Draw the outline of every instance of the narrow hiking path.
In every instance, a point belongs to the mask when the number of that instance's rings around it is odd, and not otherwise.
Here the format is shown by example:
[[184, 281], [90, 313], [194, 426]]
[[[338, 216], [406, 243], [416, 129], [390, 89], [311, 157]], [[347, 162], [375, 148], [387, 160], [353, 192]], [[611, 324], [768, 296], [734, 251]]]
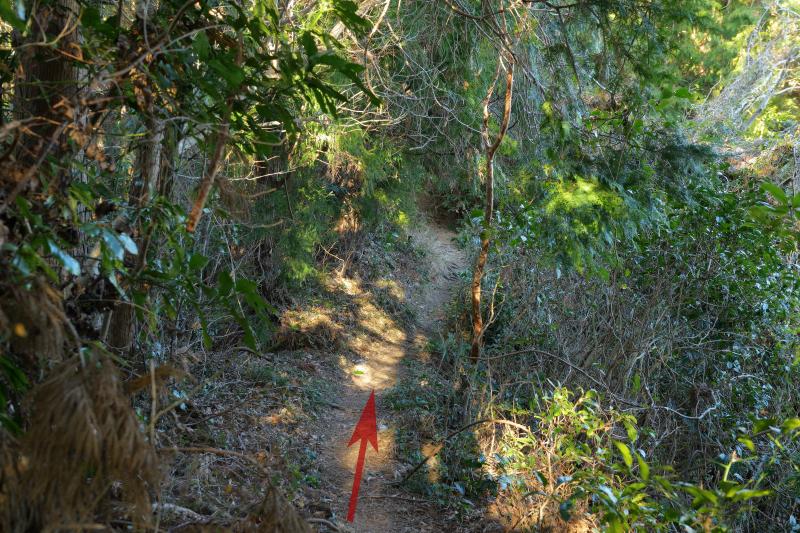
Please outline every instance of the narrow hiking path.
[[[415, 316], [414, 324], [410, 326], [400, 324], [376, 304], [372, 294], [353, 279], [341, 278], [338, 283], [358, 305], [358, 325], [348, 333], [350, 349], [360, 357], [351, 370], [349, 379], [339, 386], [335, 406], [319, 417], [315, 430], [320, 436], [321, 448], [318, 456], [321, 485], [332, 495], [331, 508], [336, 524], [344, 531], [383, 533], [442, 530], [442, 519], [430, 505], [390, 484], [398, 478], [401, 469], [395, 457], [394, 443], [395, 425], [392, 412], [385, 399], [387, 392], [397, 384], [402, 374], [402, 361], [407, 358], [416, 358], [427, 345], [429, 337], [434, 334], [456, 286], [458, 272], [467, 267], [467, 257], [454, 243], [455, 233], [432, 223], [421, 222], [410, 232], [414, 243], [423, 250], [429, 279], [407, 292], [406, 299]], [[372, 389], [376, 394], [379, 451], [368, 448], [355, 521], [352, 525], [345, 521], [359, 445], [347, 446], [355, 425]], [[328, 531], [327, 527], [321, 524], [320, 531]]]

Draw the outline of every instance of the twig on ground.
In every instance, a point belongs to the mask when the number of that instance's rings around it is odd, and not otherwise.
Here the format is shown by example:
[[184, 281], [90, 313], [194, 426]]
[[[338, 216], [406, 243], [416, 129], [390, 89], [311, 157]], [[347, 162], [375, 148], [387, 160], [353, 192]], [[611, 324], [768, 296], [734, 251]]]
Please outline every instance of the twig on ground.
[[331, 521], [322, 518], [318, 518], [310, 518], [306, 520], [308, 523], [321, 524], [335, 531], [341, 531], [341, 529]]
[[191, 521], [204, 523], [209, 521], [210, 517], [205, 516], [198, 513], [191, 509], [174, 504], [166, 503], [153, 503], [153, 511], [163, 511], [174, 514]]
[[246, 460], [261, 470], [264, 471], [264, 466], [254, 458], [244, 453], [229, 450], [207, 447], [165, 447], [156, 449], [158, 452], [169, 453], [192, 453], [211, 454], [224, 457], [225, 456], [235, 457]]

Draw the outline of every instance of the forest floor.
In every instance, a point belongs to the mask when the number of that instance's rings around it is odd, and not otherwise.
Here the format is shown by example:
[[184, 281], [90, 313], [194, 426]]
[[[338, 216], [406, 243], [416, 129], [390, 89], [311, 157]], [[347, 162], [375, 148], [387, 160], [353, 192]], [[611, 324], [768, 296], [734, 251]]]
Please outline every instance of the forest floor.
[[435, 531], [445, 529], [442, 516], [426, 501], [403, 492], [393, 484], [400, 479], [404, 466], [398, 462], [394, 440], [397, 423], [385, 397], [397, 385], [403, 371], [403, 360], [420, 359], [432, 335], [442, 322], [443, 314], [457, 284], [457, 273], [467, 268], [465, 255], [454, 243], [455, 234], [439, 226], [420, 223], [410, 234], [414, 243], [422, 252], [427, 272], [427, 281], [413, 285], [406, 296], [414, 320], [404, 324], [374, 302], [374, 295], [355, 280], [343, 277], [336, 281], [353, 299], [358, 308], [358, 326], [348, 332], [348, 346], [359, 356], [348, 380], [336, 387], [336, 405], [320, 415], [311, 431], [321, 436], [322, 447], [319, 454], [321, 486], [331, 499], [332, 516], [340, 519], [346, 515], [359, 445], [347, 446], [356, 423], [371, 391], [375, 390], [378, 420], [378, 453], [369, 447], [355, 521], [345, 527], [352, 531], [385, 532]]
[[[419, 394], [438, 398], [432, 386], [436, 380], [430, 348], [443, 333], [445, 316], [469, 268], [467, 255], [455, 244], [455, 233], [420, 216], [405, 235], [357, 235], [346, 252], [328, 252], [332, 259], [317, 285], [283, 310], [276, 346], [269, 352], [260, 353], [236, 347], [209, 357], [186, 348], [184, 356], [195, 377], [213, 384], [193, 393], [185, 406], [175, 411], [177, 430], [160, 433], [161, 446], [181, 449], [169, 467], [170, 482], [162, 496], [162, 524], [170, 531], [188, 521], [229, 524], [255, 516], [265, 493], [264, 475], [269, 475], [296, 508], [319, 531], [377, 532], [446, 531], [471, 531], [462, 514], [436, 500], [396, 484], [439, 433], [434, 405], [420, 407], [412, 403]], [[365, 403], [374, 389], [376, 396], [378, 431], [378, 453], [368, 446], [355, 522], [346, 521], [359, 445], [347, 446]]]

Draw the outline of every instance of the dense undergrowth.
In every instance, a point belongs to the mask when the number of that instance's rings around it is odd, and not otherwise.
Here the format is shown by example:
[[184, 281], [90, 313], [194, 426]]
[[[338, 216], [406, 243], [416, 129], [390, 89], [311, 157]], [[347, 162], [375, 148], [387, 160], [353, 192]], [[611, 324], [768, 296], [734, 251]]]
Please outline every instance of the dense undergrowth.
[[[542, 526], [561, 504], [562, 517], [587, 512], [586, 504], [613, 528], [666, 528], [671, 521], [698, 527], [746, 529], [768, 522], [775, 531], [787, 528], [795, 511], [798, 451], [791, 438], [797, 421], [796, 297], [797, 269], [784, 261], [780, 241], [766, 238], [749, 216], [747, 192], [712, 196], [703, 190], [695, 202], [668, 206], [664, 220], [627, 248], [618, 247], [600, 272], [593, 275], [564, 272], [546, 258], [547, 250], [511, 248], [499, 251], [494, 320], [487, 333], [486, 365], [471, 375], [467, 420], [484, 417], [523, 420], [535, 430], [535, 436], [492, 436], [487, 462], [520, 501], [526, 519]], [[656, 471], [665, 476], [649, 486]]]
[[[223, 415], [233, 412], [269, 424], [276, 448], [289, 447], [287, 426], [325, 409], [318, 370], [342, 371], [330, 358], [352, 318], [345, 295], [331, 283], [345, 275], [362, 282], [380, 308], [404, 324], [416, 319], [389, 274], [426, 261], [409, 237], [423, 211], [459, 227], [463, 246], [481, 264], [478, 243], [487, 253], [477, 277], [483, 328], [475, 335], [475, 284], [469, 294], [469, 273], [427, 361], [412, 361], [388, 402], [401, 419], [397, 452], [410, 465], [428, 459], [404, 484], [458, 510], [466, 525], [488, 514], [516, 530], [799, 530], [800, 494], [797, 217], [800, 201], [798, 129], [798, 3], [793, 0], [755, 2], [590, 0], [570, 3], [505, 0], [272, 2], [121, 2], [0, 0], [0, 174], [0, 458], [0, 530], [25, 531], [98, 523], [110, 528], [156, 529], [163, 513], [195, 508], [229, 526], [270, 528], [281, 518], [306, 528], [275, 488], [297, 497], [316, 483], [313, 456], [305, 450], [254, 458], [234, 451], [265, 443]], [[221, 472], [191, 454], [209, 451], [238, 463]]]

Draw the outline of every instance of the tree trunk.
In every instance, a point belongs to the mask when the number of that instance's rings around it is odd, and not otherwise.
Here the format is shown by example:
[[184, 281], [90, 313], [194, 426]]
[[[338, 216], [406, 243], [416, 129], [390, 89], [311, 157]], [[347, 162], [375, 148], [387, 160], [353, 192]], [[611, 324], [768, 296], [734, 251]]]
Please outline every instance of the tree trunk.
[[[166, 157], [172, 158], [172, 154], [164, 154], [162, 149], [164, 144], [165, 128], [163, 121], [151, 118], [145, 120], [146, 138], [137, 149], [136, 172], [129, 188], [129, 203], [139, 211], [155, 196], [160, 188], [159, 182], [167, 177], [162, 175], [162, 170], [170, 168], [170, 165], [165, 165], [162, 159]], [[135, 309], [130, 303], [121, 301], [113, 308], [107, 339], [108, 346], [120, 353], [130, 353], [133, 346]], [[135, 274], [144, 269], [149, 246], [149, 237], [146, 227], [139, 220], [134, 235], [139, 252], [138, 256], [127, 260], [127, 267]]]
[[481, 308], [482, 282], [489, 253], [493, 214], [494, 192], [494, 156], [507, 131], [511, 112], [514, 66], [512, 61], [506, 71], [506, 89], [503, 114], [500, 130], [493, 142], [489, 142], [489, 123], [490, 119], [489, 106], [502, 62], [498, 62], [498, 71], [483, 101], [483, 124], [482, 131], [483, 143], [486, 150], [485, 203], [483, 226], [481, 234], [481, 245], [474, 269], [471, 287], [472, 319], [472, 341], [470, 355], [470, 359], [474, 365], [479, 360], [484, 332], [484, 325]]
[[[26, 127], [16, 129], [16, 141], [4, 156], [10, 156], [0, 175], [0, 212], [4, 212], [18, 196], [25, 197], [41, 183], [48, 183], [53, 195], [60, 194], [69, 183], [70, 175], [66, 168], [51, 169], [50, 164], [44, 164], [46, 155], [58, 155], [62, 146], [64, 126], [70, 122], [70, 113], [74, 113], [73, 100], [77, 90], [77, 71], [70, 60], [60, 52], [71, 51], [77, 40], [76, 21], [78, 6], [74, 0], [56, 0], [51, 3], [28, 3], [31, 28], [30, 35], [23, 40], [16, 30], [13, 35], [13, 46], [19, 58], [19, 75], [14, 78], [13, 117], [24, 122]], [[29, 289], [6, 285], [4, 269], [0, 275], [0, 334], [10, 322], [22, 324], [29, 332], [23, 336], [11, 336], [12, 352], [30, 376], [37, 375], [40, 368], [61, 360], [64, 355], [66, 332], [70, 328], [63, 309], [61, 293], [41, 278], [33, 281]], [[14, 220], [11, 215], [4, 215], [0, 228], [3, 240], [14, 241], [23, 237], [13, 228], [25, 225], [25, 221]], [[50, 224], [49, 215], [45, 214], [42, 221]]]
[[26, 171], [31, 170], [24, 186], [36, 186], [35, 179], [40, 176], [39, 167], [45, 172], [47, 165], [42, 165], [45, 156], [60, 149], [62, 128], [75, 115], [74, 102], [70, 101], [77, 91], [77, 69], [66, 54], [74, 54], [78, 39], [76, 22], [79, 12], [79, 6], [75, 0], [56, 0], [51, 3], [28, 3], [27, 9], [32, 9], [30, 37], [23, 40], [16, 30], [13, 35], [14, 47], [19, 55], [21, 75], [15, 81], [14, 118], [28, 120], [27, 127], [21, 130], [16, 152], [16, 159], [20, 168]]
[[[159, 190], [159, 180], [163, 166], [162, 161], [162, 151], [165, 127], [164, 121], [157, 118], [152, 102], [152, 89], [145, 78], [135, 80], [143, 96], [143, 123], [145, 134], [143, 141], [137, 146], [136, 161], [133, 178], [129, 186], [128, 203], [138, 212], [146, 205]], [[119, 301], [112, 310], [106, 341], [107, 345], [118, 353], [130, 355], [133, 347], [135, 314], [134, 308], [129, 302]], [[141, 220], [137, 220], [132, 234], [140, 254], [135, 258], [126, 257], [126, 266], [133, 274], [145, 268], [148, 244], [146, 229]], [[135, 6], [135, 22], [142, 35], [147, 35], [150, 23], [158, 8], [157, 2], [139, 0]]]

